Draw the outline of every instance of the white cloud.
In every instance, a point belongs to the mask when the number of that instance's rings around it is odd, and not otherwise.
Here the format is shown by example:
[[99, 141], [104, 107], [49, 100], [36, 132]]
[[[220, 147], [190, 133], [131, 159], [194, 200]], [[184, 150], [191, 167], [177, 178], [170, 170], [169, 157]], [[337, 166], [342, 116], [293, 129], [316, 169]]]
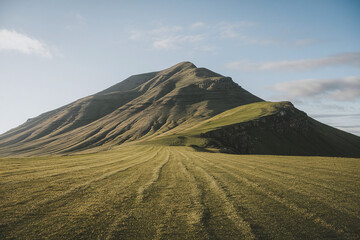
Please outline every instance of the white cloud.
[[159, 35], [170, 34], [178, 32], [181, 32], [183, 29], [183, 27], [175, 25], [176, 26], [163, 26], [159, 28], [153, 29], [148, 32], [149, 34], [154, 36]]
[[238, 22], [221, 22], [215, 25], [214, 28], [218, 33], [218, 35], [222, 38], [244, 38], [244, 36], [242, 32], [243, 29], [247, 27], [251, 27], [256, 25], [256, 23], [247, 21], [242, 21]]
[[[212, 25], [199, 21], [186, 26], [172, 25], [161, 25], [153, 29], [144, 30], [134, 29], [129, 31], [129, 39], [135, 41], [142, 42], [151, 46], [157, 49], [181, 49], [186, 41], [188, 43], [202, 42], [202, 46], [208, 46], [206, 47], [202, 47], [198, 44], [194, 44], [193, 46], [187, 45], [185, 46], [192, 48], [188, 50], [212, 51], [217, 47], [209, 47], [210, 45], [214, 45], [214, 40], [219, 41], [225, 41], [228, 39], [233, 39], [243, 44], [264, 45], [280, 45], [303, 46], [311, 44], [316, 41], [312, 39], [304, 39], [292, 41], [286, 41], [284, 40], [250, 36], [244, 33], [247, 28], [257, 26], [257, 23], [248, 21], [228, 22], [220, 22]], [[213, 44], [209, 44], [211, 40]]]
[[50, 58], [53, 56], [52, 55], [48, 46], [44, 43], [34, 38], [28, 36], [24, 34], [19, 33], [13, 30], [9, 30], [3, 29], [1, 30], [0, 31], [0, 51], [18, 51], [25, 54], [32, 54], [40, 56], [46, 58]]
[[226, 66], [231, 69], [264, 71], [265, 70], [309, 70], [324, 67], [340, 65], [346, 65], [351, 66], [360, 67], [360, 52], [354, 52], [352, 53], [343, 53], [323, 58], [313, 59], [309, 59], [289, 61], [278, 61], [259, 63], [251, 63], [243, 61], [237, 61], [228, 63]]
[[77, 13], [76, 15], [75, 13], [75, 17], [78, 23], [83, 24], [87, 23], [86, 22], [85, 16], [84, 18], [81, 14]]
[[275, 84], [273, 87], [274, 90], [284, 93], [286, 97], [290, 99], [303, 98], [327, 98], [339, 101], [351, 101], [360, 98], [360, 76], [352, 76], [350, 77], [339, 78], [331, 79], [308, 79], [285, 82]]
[[175, 49], [179, 48], [181, 44], [186, 43], [191, 43], [198, 42], [202, 40], [203, 40], [203, 36], [199, 35], [183, 35], [185, 36], [180, 35], [176, 35], [176, 36], [165, 37], [154, 41], [153, 44], [154, 47], [160, 49]]
[[199, 46], [199, 49], [206, 52], [214, 52], [216, 49], [216, 47], [212, 45], [201, 45], [203, 46]]
[[140, 41], [149, 44], [156, 49], [160, 49], [171, 50], [181, 49], [185, 47], [189, 47], [189, 49], [198, 50], [209, 51], [209, 48], [205, 48], [203, 49], [198, 46], [204, 39], [204, 35], [200, 34], [191, 34], [188, 30], [181, 26], [173, 25], [175, 26], [164, 26], [146, 31], [135, 30], [131, 30], [130, 33], [129, 39], [135, 41]]
[[69, 30], [73, 29], [77, 27], [86, 25], [87, 22], [85, 17], [78, 13], [77, 13], [71, 18], [73, 18], [72, 23], [64, 27], [68, 30]]
[[196, 22], [192, 24], [191, 24], [190, 28], [195, 29], [200, 28], [205, 26], [205, 23], [201, 22]]
[[134, 40], [139, 40], [143, 39], [144, 35], [141, 31], [137, 30], [132, 30], [130, 33], [129, 39]]

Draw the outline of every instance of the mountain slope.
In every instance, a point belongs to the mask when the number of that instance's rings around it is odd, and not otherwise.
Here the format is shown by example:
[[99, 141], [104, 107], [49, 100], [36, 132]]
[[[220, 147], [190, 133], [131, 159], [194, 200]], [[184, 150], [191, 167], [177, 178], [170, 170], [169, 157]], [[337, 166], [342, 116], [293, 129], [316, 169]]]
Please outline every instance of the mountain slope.
[[197, 148], [214, 147], [225, 152], [251, 154], [306, 155], [360, 157], [360, 137], [341, 131], [318, 122], [297, 109], [289, 102], [272, 103], [264, 101], [248, 92], [233, 82], [231, 78], [220, 75], [204, 68], [198, 68], [190, 62], [183, 62], [162, 71], [134, 75], [117, 84], [98, 93], [78, 100], [72, 103], [29, 120], [22, 125], [0, 136], [0, 156], [66, 154], [87, 150], [98, 151], [111, 148], [115, 145], [133, 141], [166, 145], [185, 145]]
[[331, 127], [321, 123], [309, 117], [303, 112], [297, 109], [289, 102], [259, 102], [237, 107], [219, 114], [198, 124], [191, 128], [181, 132], [177, 132], [171, 135], [164, 135], [151, 140], [156, 143], [171, 145], [183, 145], [192, 146], [196, 148], [203, 147], [215, 147], [220, 149], [225, 152], [248, 154], [296, 155], [321, 156], [360, 157], [360, 137], [345, 132]]
[[190, 62], [183, 62], [159, 72], [135, 75], [103, 91], [91, 96], [86, 97], [72, 103], [29, 120], [21, 126], [11, 130], [0, 136], [0, 155], [7, 156], [16, 154], [27, 155], [62, 153], [77, 151], [94, 147], [118, 144], [154, 134], [159, 134], [175, 128], [185, 128], [224, 111], [241, 105], [263, 101], [245, 90], [232, 81], [230, 77], [225, 77], [204, 68], [198, 68]]

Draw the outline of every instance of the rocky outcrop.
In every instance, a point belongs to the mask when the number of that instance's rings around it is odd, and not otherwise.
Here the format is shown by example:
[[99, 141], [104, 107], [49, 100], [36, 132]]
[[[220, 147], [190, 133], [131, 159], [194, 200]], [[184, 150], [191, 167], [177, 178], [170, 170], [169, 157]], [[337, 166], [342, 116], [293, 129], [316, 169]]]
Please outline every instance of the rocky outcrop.
[[[200, 135], [208, 139], [208, 147], [215, 147], [220, 149], [220, 151], [228, 153], [255, 154], [292, 155], [325, 156], [360, 157], [359, 142], [352, 139], [359, 140], [355, 135], [340, 133], [340, 130], [332, 128], [329, 132], [329, 127], [316, 121], [309, 117], [303, 112], [293, 107], [280, 109], [276, 113], [246, 122], [230, 125]], [[353, 146], [350, 142], [357, 142]]]
[[288, 108], [278, 112], [275, 114], [250, 121], [232, 125], [223, 127], [223, 128], [208, 132], [201, 136], [212, 139], [209, 144], [218, 145], [224, 152], [233, 152], [245, 154], [250, 154], [259, 153], [259, 147], [264, 144], [263, 133], [269, 132], [275, 135], [291, 135], [296, 134], [298, 135], [309, 136], [309, 123], [305, 113], [299, 111], [294, 108]]

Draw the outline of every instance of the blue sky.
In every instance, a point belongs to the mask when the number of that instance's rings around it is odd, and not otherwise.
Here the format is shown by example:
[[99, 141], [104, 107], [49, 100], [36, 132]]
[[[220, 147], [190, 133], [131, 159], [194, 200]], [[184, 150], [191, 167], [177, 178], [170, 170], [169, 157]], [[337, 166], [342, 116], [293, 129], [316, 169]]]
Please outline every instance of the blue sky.
[[235, 82], [259, 97], [271, 101], [290, 100], [299, 108], [320, 121], [353, 133], [360, 136], [360, 1], [321, 1], [123, 1], [14, 1], [0, 0], [0, 134], [40, 114], [102, 90], [134, 74], [164, 69], [182, 61], [190, 61], [199, 67], [205, 67], [226, 76], [231, 76]]

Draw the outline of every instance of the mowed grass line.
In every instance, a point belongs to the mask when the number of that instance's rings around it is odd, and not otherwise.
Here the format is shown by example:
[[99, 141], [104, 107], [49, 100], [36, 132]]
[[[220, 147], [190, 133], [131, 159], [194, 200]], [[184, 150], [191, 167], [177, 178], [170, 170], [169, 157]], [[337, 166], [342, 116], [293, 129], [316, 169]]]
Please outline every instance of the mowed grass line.
[[[104, 162], [99, 162], [99, 160], [96, 156], [81, 155], [57, 157], [52, 157], [48, 158], [42, 157], [42, 159], [38, 161], [32, 161], [32, 159], [25, 159], [25, 160], [30, 162], [25, 165], [27, 169], [21, 169], [24, 168], [24, 163], [24, 159], [11, 159], [6, 161], [7, 162], [2, 162], [1, 166], [7, 167], [5, 168], [0, 168], [0, 176], [4, 182], [15, 180], [15, 181], [20, 182], [16, 177], [20, 176], [21, 180], [25, 179], [27, 173], [32, 181], [37, 175], [39, 178], [52, 176], [88, 168], [93, 167], [98, 167], [115, 163], [129, 159], [132, 159], [146, 151], [153, 149], [146, 146], [141, 146], [136, 153], [138, 154], [129, 154], [128, 156], [122, 157], [118, 159], [120, 153], [108, 153], [100, 156]], [[108, 161], [109, 159], [114, 160], [109, 162]], [[18, 162], [22, 160], [22, 164]], [[51, 162], [51, 164], [45, 164], [47, 163]], [[15, 167], [11, 166], [15, 164]]]
[[92, 154], [11, 159], [0, 159], [0, 239], [199, 239], [358, 239], [360, 234], [360, 204], [358, 200], [360, 195], [360, 159], [241, 155], [199, 152], [187, 147], [165, 147], [156, 145], [128, 145], [114, 150]]
[[[112, 180], [121, 174], [122, 174], [120, 179], [122, 182], [119, 186], [122, 188], [126, 188], [131, 183], [135, 182], [136, 177], [140, 176], [144, 177], [147, 175], [142, 172], [138, 172], [139, 168], [143, 170], [145, 169], [140, 168], [143, 164], [152, 160], [161, 148], [158, 148], [157, 152], [153, 151], [149, 156], [148, 152], [144, 152], [142, 158], [136, 158], [119, 166], [112, 167], [111, 170], [106, 172], [100, 171], [100, 176], [89, 173], [90, 179], [80, 183], [65, 191], [60, 191], [60, 194], [53, 198], [43, 200], [36, 202], [24, 211], [18, 211], [15, 218], [6, 217], [7, 222], [1, 226], [16, 228], [15, 229], [18, 236], [30, 236], [35, 233], [34, 230], [45, 232], [41, 235], [45, 235], [47, 228], [43, 229], [39, 226], [45, 222], [51, 222], [69, 217], [78, 211], [83, 212], [83, 210], [87, 209], [86, 201], [95, 202], [99, 202], [96, 199], [102, 196], [107, 199], [107, 195], [93, 195], [92, 197], [88, 197], [89, 194], [95, 191], [100, 192], [112, 192], [113, 184]], [[126, 179], [123, 174], [130, 176], [132, 180], [125, 184], [122, 180]], [[103, 184], [107, 180], [110, 189], [106, 191], [101, 184]], [[46, 213], [44, 217], [49, 218], [48, 221], [42, 221], [41, 216]], [[139, 173], [136, 175], [131, 174], [130, 168], [131, 169]], [[118, 200], [113, 198], [110, 202], [110, 206]], [[23, 229], [23, 225], [28, 225], [31, 227]], [[62, 231], [66, 233], [64, 226], [62, 226]], [[51, 234], [55, 234], [58, 232], [53, 230]], [[33, 225], [38, 222], [38, 227]], [[90, 213], [95, 209], [91, 209]], [[86, 223], [91, 225], [91, 222]]]
[[[97, 159], [98, 164], [94, 166], [93, 164], [84, 164], [83, 166], [72, 169], [67, 169], [65, 172], [63, 169], [59, 169], [57, 174], [52, 174], [46, 177], [39, 179], [39, 176], [28, 176], [28, 174], [24, 174], [26, 180], [22, 180], [8, 182], [6, 178], [1, 180], [3, 191], [11, 191], [11, 189], [15, 189], [22, 188], [23, 190], [20, 194], [9, 197], [3, 200], [0, 206], [4, 209], [15, 205], [20, 206], [31, 202], [32, 208], [36, 206], [36, 202], [47, 201], [53, 195], [54, 199], [70, 189], [76, 190], [82, 186], [85, 186], [96, 178], [113, 171], [114, 168], [131, 164], [128, 156], [122, 157], [121, 155], [116, 157], [110, 158], [111, 160], [105, 158]], [[134, 155], [132, 160], [136, 160], [137, 155]], [[147, 153], [145, 151], [141, 154]], [[46, 189], [43, 188], [45, 184]], [[129, 156], [133, 156], [130, 153]], [[57, 168], [56, 164], [54, 168]], [[46, 173], [42, 174], [46, 176]], [[25, 205], [24, 207], [29, 208]]]
[[129, 219], [133, 216], [135, 211], [139, 208], [139, 204], [142, 202], [144, 195], [144, 191], [158, 179], [161, 170], [164, 165], [168, 162], [169, 158], [169, 152], [164, 149], [161, 153], [157, 155], [157, 159], [156, 164], [153, 168], [148, 169], [147, 173], [149, 177], [148, 176], [147, 180], [140, 185], [136, 185], [133, 190], [134, 192], [132, 201], [122, 210], [122, 215], [116, 218], [111, 224], [107, 230], [106, 239], [117, 239], [120, 237], [117, 235], [124, 235], [120, 230], [125, 223], [129, 221]]
[[[216, 158], [211, 158], [213, 161], [208, 160], [209, 158], [200, 157], [196, 152], [197, 157], [202, 160], [207, 162], [210, 166], [208, 169], [214, 170], [215, 169], [220, 169], [224, 172], [219, 177], [223, 179], [227, 177], [229, 183], [244, 183], [248, 186], [261, 193], [268, 198], [270, 198], [280, 203], [286, 207], [298, 213], [299, 218], [304, 217], [323, 227], [331, 231], [329, 232], [320, 231], [320, 229], [316, 228], [312, 236], [317, 232], [322, 232], [322, 237], [326, 239], [328, 237], [335, 237], [331, 232], [332, 231], [339, 234], [337, 237], [344, 235], [349, 239], [357, 239], [358, 237], [359, 217], [349, 215], [343, 212], [341, 213], [332, 208], [328, 208], [324, 207], [324, 203], [320, 204], [310, 199], [310, 196], [305, 196], [296, 195], [294, 191], [285, 188], [281, 181], [276, 182], [269, 178], [264, 179], [263, 175], [254, 174], [255, 170], [246, 173], [247, 163], [251, 161], [250, 159], [242, 167], [236, 167], [233, 165], [226, 165], [223, 158], [216, 160]], [[336, 223], [331, 224], [320, 217], [320, 216], [331, 217], [332, 221], [336, 220]], [[279, 185], [283, 185], [280, 192], [276, 189]], [[305, 204], [305, 207], [299, 207], [298, 203]], [[313, 190], [313, 194], [315, 194], [317, 190]], [[315, 212], [308, 211], [310, 209], [314, 210]], [[286, 198], [283, 198], [284, 194], [286, 194]], [[262, 168], [261, 164], [258, 168]], [[323, 209], [327, 209], [324, 213]], [[307, 229], [306, 231], [312, 232]], [[205, 155], [202, 152], [201, 155]]]
[[[301, 174], [292, 173], [292, 171], [280, 171], [274, 168], [270, 168], [263, 164], [260, 169], [257, 164], [235, 162], [222, 157], [221, 162], [228, 161], [237, 166], [227, 165], [231, 168], [240, 169], [244, 172], [254, 176], [254, 172], [258, 172], [255, 181], [259, 181], [259, 179], [270, 188], [273, 186], [282, 186], [281, 191], [278, 193], [281, 194], [285, 191], [289, 191], [293, 193], [290, 196], [297, 200], [297, 194], [301, 194], [313, 201], [319, 201], [318, 205], [328, 205], [335, 210], [351, 215], [360, 220], [360, 203], [357, 201], [344, 201], [344, 199], [359, 199], [360, 197], [357, 193], [352, 190], [346, 190], [344, 186], [343, 190], [339, 185], [335, 187], [334, 181], [328, 181], [324, 183], [313, 177], [314, 174], [303, 176], [301, 178]], [[338, 196], [342, 196], [342, 198], [334, 198], [334, 193]], [[352, 182], [359, 182], [354, 179]], [[328, 199], [332, 199], [332, 202], [329, 202]], [[341, 179], [339, 176], [335, 179]], [[274, 190], [280, 190], [275, 188]]]
[[[278, 166], [274, 167], [272, 165], [261, 163], [261, 167], [253, 161], [235, 161], [227, 156], [225, 155], [220, 155], [222, 166], [227, 166], [231, 169], [236, 169], [250, 176], [257, 177], [253, 180], [256, 182], [261, 182], [266, 185], [268, 185], [268, 188], [281, 185], [282, 189], [277, 193], [282, 194], [284, 190], [292, 192], [294, 193], [290, 195], [296, 201], [298, 196], [295, 193], [306, 195], [307, 198], [319, 201], [321, 205], [325, 204], [330, 206], [334, 209], [351, 215], [356, 218], [360, 219], [360, 202], [355, 199], [359, 199], [359, 192], [352, 188], [348, 190], [346, 185], [335, 186], [342, 180], [344, 176], [338, 176], [330, 178], [325, 182], [316, 171], [316, 167], [314, 166], [312, 171], [308, 169], [306, 171], [307, 175], [303, 175], [297, 170], [298, 168], [291, 169], [289, 166], [287, 170], [277, 170], [279, 169], [283, 169]], [[346, 179], [350, 178], [352, 183], [355, 183], [353, 187], [359, 189], [357, 182], [360, 184], [360, 176], [358, 176], [356, 180], [346, 174]], [[356, 201], [344, 201], [344, 197], [346, 199], [354, 200]], [[334, 194], [342, 197], [333, 198]], [[272, 188], [275, 191], [280, 189], [278, 188]], [[248, 156], [248, 158], [253, 158], [255, 157]], [[230, 165], [225, 165], [226, 163], [230, 163]], [[265, 157], [260, 156], [260, 159]], [[330, 199], [333, 201], [326, 201]], [[319, 176], [318, 178], [313, 176]]]
[[202, 223], [202, 217], [203, 213], [199, 191], [197, 184], [181, 163], [178, 154], [166, 149], [167, 155], [159, 165], [154, 169], [152, 178], [146, 183], [138, 189], [138, 197], [135, 202], [134, 206], [128, 217], [120, 222], [109, 239], [127, 239], [130, 235], [134, 239], [210, 239]]
[[[180, 151], [178, 153], [182, 155], [184, 159], [186, 159], [189, 166], [188, 168], [192, 170], [195, 177], [203, 185], [202, 188], [205, 194], [208, 195], [209, 200], [206, 203], [208, 206], [209, 211], [213, 212], [213, 215], [217, 214], [222, 221], [218, 222], [225, 223], [224, 217], [228, 218], [232, 223], [231, 225], [235, 226], [236, 229], [226, 230], [226, 236], [223, 232], [216, 237], [221, 238], [223, 237], [227, 239], [256, 239], [249, 224], [243, 218], [238, 212], [236, 208], [233, 204], [229, 196], [224, 190], [222, 186], [220, 186], [218, 181], [207, 171], [202, 167], [194, 162], [191, 157], [187, 156]], [[220, 205], [212, 205], [213, 201], [209, 199], [216, 200], [213, 198], [218, 198], [222, 204]], [[221, 208], [221, 212], [217, 212], [216, 210], [220, 210]], [[225, 228], [225, 224], [223, 225]]]

